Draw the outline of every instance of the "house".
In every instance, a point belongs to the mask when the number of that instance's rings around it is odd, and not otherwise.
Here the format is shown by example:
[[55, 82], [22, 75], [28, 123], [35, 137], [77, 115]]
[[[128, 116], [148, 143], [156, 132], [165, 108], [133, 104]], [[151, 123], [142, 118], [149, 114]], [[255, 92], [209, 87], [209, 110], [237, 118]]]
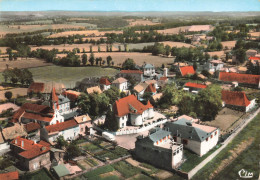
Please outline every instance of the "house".
[[38, 82], [34, 82], [32, 83], [31, 83], [27, 91], [27, 93], [44, 93], [45, 88], [45, 84], [43, 83]]
[[27, 134], [23, 126], [18, 123], [15, 123], [14, 126], [4, 128], [3, 130], [2, 128], [2, 133], [5, 140], [6, 141], [10, 141], [16, 138], [17, 137], [26, 137], [27, 135]]
[[149, 84], [145, 90], [145, 92], [151, 93], [153, 95], [157, 94], [156, 93], [156, 89], [155, 85], [151, 83], [152, 84]]
[[220, 60], [213, 60], [208, 62], [207, 61], [205, 69], [210, 72], [214, 72], [219, 71], [224, 67], [224, 63]]
[[170, 170], [177, 168], [182, 162], [183, 158], [183, 145], [172, 141], [171, 132], [157, 128], [156, 129], [152, 129], [152, 131], [146, 137], [138, 136], [136, 142], [135, 141], [134, 157], [142, 161], [144, 161], [157, 167], [165, 169]]
[[255, 87], [260, 88], [260, 75], [243, 74], [236, 73], [220, 72], [219, 75], [219, 80], [222, 81], [231, 83], [235, 81], [239, 83], [239, 85], [244, 85], [251, 86]]
[[183, 90], [192, 92], [197, 94], [199, 90], [200, 91], [202, 89], [204, 89], [208, 86], [204, 84], [203, 84], [188, 82], [186, 83], [185, 84]]
[[142, 104], [140, 101], [138, 101], [137, 97], [133, 95], [132, 95], [125, 97], [118, 100], [114, 103], [113, 108], [113, 112], [115, 113], [116, 119], [118, 123], [118, 127], [121, 128], [122, 128], [126, 127], [127, 123], [136, 126], [142, 125], [145, 120], [149, 119], [154, 117], [154, 112], [153, 107], [150, 102], [149, 100], [147, 104], [147, 105]]
[[3, 180], [18, 180], [19, 179], [19, 175], [18, 171], [12, 171], [14, 172], [1, 173], [0, 175], [0, 179]]
[[182, 66], [184, 67], [179, 67], [179, 71], [181, 75], [181, 76], [194, 75], [196, 73], [193, 67], [194, 66]]
[[143, 81], [143, 72], [139, 70], [121, 70], [119, 74], [118, 73], [118, 77], [122, 77], [125, 78], [130, 77], [134, 79], [135, 81], [139, 82]]
[[87, 93], [89, 94], [96, 93], [101, 94], [102, 92], [102, 91], [99, 86], [94, 86], [96, 87], [91, 87], [86, 89]]
[[35, 122], [29, 122], [31, 123], [24, 124], [24, 128], [28, 135], [29, 140], [30, 139], [36, 136], [39, 136], [40, 134], [40, 128], [41, 128], [39, 123]]
[[40, 132], [40, 136], [41, 140], [52, 143], [55, 142], [58, 136], [63, 136], [65, 140], [72, 140], [76, 139], [79, 135], [80, 133], [80, 129], [78, 123], [73, 119], [67, 121], [51, 125], [41, 128]]
[[251, 100], [252, 101], [248, 100], [248, 99], [245, 93], [246, 92], [238, 91], [234, 91], [222, 90], [222, 100], [225, 106], [230, 108], [245, 112], [247, 112], [254, 107], [256, 103], [255, 104], [255, 99]]
[[255, 57], [257, 53], [258, 55], [258, 53], [256, 50], [250, 49], [246, 51], [246, 56], [249, 57]]
[[86, 91], [86, 89], [94, 86], [98, 86], [99, 84], [99, 78], [97, 77], [88, 77], [86, 78], [81, 81], [76, 83], [76, 87], [82, 91], [82, 92]]
[[203, 125], [191, 122], [191, 121], [184, 118], [180, 119], [176, 120], [178, 121], [170, 122], [166, 122], [164, 126], [164, 129], [166, 129], [170, 131], [172, 136], [175, 142], [184, 144], [184, 148], [186, 148], [194, 152], [200, 156], [202, 156], [208, 152], [210, 150], [217, 144], [219, 137], [219, 129], [214, 127], [208, 126]]
[[168, 82], [169, 81], [167, 77], [163, 76], [164, 77], [160, 77], [160, 78], [157, 82], [158, 86], [160, 87], [164, 87]]
[[155, 74], [155, 69], [154, 65], [150, 64], [146, 64], [146, 62], [142, 67], [144, 76], [154, 76]]
[[147, 83], [143, 82], [142, 82], [138, 84], [134, 87], [134, 89], [137, 94], [138, 99], [141, 99], [144, 94], [145, 91], [148, 85]]
[[128, 81], [124, 78], [120, 77], [118, 78], [112, 82], [112, 85], [119, 89], [121, 91], [119, 92], [124, 91], [128, 89]]
[[10, 144], [10, 148], [17, 158], [18, 158], [20, 166], [27, 170], [31, 171], [39, 169], [43, 167], [50, 166], [51, 163], [50, 158], [50, 147], [48, 144], [46, 147], [46, 143], [40, 141], [38, 144], [31, 140], [25, 139], [26, 138], [16, 137]]
[[252, 57], [252, 56], [247, 59], [255, 66], [260, 63], [260, 57]]
[[111, 83], [108, 79], [103, 77], [104, 78], [100, 78], [99, 82], [101, 90], [105, 91], [109, 89], [110, 89], [111, 85]]
[[87, 113], [86, 115], [85, 115], [74, 117], [74, 120], [78, 123], [80, 131], [79, 134], [83, 136], [88, 135], [92, 135], [94, 132], [93, 127], [91, 121], [91, 119]]

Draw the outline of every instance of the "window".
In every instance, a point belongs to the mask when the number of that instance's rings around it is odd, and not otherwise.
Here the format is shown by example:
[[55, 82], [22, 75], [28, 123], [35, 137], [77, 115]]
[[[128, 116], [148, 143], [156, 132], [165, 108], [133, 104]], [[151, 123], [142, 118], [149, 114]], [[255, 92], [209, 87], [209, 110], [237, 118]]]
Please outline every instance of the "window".
[[208, 138], [206, 138], [206, 141], [208, 141]]
[[211, 138], [213, 138], [213, 135], [211, 135]]
[[174, 142], [177, 142], [177, 137], [175, 135], [173, 138]]
[[216, 130], [215, 135], [217, 135], [217, 131]]

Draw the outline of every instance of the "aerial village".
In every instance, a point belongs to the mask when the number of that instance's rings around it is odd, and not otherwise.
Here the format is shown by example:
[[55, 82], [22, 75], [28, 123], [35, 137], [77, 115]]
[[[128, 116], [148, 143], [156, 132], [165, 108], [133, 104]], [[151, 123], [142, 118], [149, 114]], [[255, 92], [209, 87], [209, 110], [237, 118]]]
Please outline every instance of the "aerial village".
[[[115, 75], [90, 75], [78, 80], [73, 86], [64, 84], [62, 80], [53, 80], [48, 82], [35, 77], [26, 69], [13, 68], [12, 65], [4, 65], [2, 75], [0, 90], [0, 158], [0, 179], [31, 179], [35, 176], [45, 179], [173, 179], [190, 179], [208, 162], [220, 153], [246, 126], [259, 113], [260, 83], [260, 72], [259, 25], [250, 24], [242, 25], [235, 29], [229, 27], [214, 25], [191, 25], [183, 32], [178, 32], [185, 34], [185, 41], [193, 45], [194, 51], [190, 48], [165, 46], [159, 43], [144, 47], [145, 52], [151, 51], [151, 57], [163, 57], [171, 62], [165, 63], [160, 59], [156, 64], [147, 60], [140, 62], [131, 57], [131, 53], [121, 57], [122, 64], [113, 63], [112, 57], [107, 56], [107, 66], [99, 59], [94, 67], [94, 56], [90, 55], [89, 64], [85, 62], [83, 53], [80, 65], [91, 69], [97, 67], [96, 74], [110, 68], [116, 70]], [[232, 45], [223, 47], [218, 41], [218, 31], [224, 34], [236, 36], [235, 40]], [[223, 50], [221, 56], [199, 48], [206, 45], [210, 48]], [[55, 67], [68, 68], [54, 62], [66, 60], [58, 56], [53, 62]], [[102, 36], [92, 34], [87, 38], [113, 37], [108, 34]], [[7, 57], [18, 51], [14, 49], [1, 55]], [[72, 52], [67, 52], [69, 56], [73, 58], [78, 53]], [[240, 155], [242, 151], [231, 157], [230, 162]], [[31, 52], [32, 56], [42, 51], [38, 49]], [[64, 72], [64, 79], [71, 75]], [[251, 37], [246, 33], [255, 33]], [[52, 52], [47, 50], [42, 54]], [[18, 70], [21, 74], [16, 77]], [[250, 138], [247, 143], [254, 141]], [[161, 36], [167, 36], [164, 32]], [[7, 62], [2, 58], [3, 63]], [[16, 93], [13, 89], [18, 89]], [[192, 61], [188, 58], [197, 60]], [[92, 53], [92, 45], [90, 51]]]

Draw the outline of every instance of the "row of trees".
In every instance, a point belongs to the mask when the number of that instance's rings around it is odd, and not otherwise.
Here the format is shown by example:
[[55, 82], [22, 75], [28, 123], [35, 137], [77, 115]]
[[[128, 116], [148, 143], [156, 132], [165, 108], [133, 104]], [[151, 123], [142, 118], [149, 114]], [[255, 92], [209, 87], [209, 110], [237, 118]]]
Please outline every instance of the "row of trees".
[[7, 69], [6, 68], [2, 74], [6, 83], [9, 82], [11, 82], [13, 84], [21, 83], [23, 85], [30, 85], [33, 81], [33, 76], [31, 72], [27, 69], [20, 69], [16, 68], [12, 69], [8, 68]]

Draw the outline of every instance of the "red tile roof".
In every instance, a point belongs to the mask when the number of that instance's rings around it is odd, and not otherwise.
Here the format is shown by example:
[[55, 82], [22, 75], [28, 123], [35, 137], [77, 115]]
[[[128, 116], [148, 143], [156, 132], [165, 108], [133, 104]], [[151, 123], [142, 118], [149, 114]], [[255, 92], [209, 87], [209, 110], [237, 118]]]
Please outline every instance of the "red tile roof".
[[200, 89], [205, 88], [207, 87], [207, 86], [203, 84], [194, 83], [190, 82], [187, 82], [187, 84], [186, 82], [184, 86], [189, 87], [198, 88], [202, 88]]
[[169, 78], [165, 77], [160, 77], [159, 81], [160, 80], [161, 80], [165, 81]]
[[51, 122], [51, 121], [53, 118], [53, 114], [41, 114], [29, 112], [25, 112], [22, 116], [23, 118], [35, 120], [47, 122]]
[[[132, 95], [125, 97], [118, 100], [114, 103], [113, 108], [114, 111], [117, 116], [121, 117], [126, 115], [130, 113], [143, 114], [141, 113], [149, 108], [153, 108], [153, 107], [148, 100], [148, 102], [147, 105], [142, 104], [140, 101], [138, 101], [136, 96]], [[133, 109], [137, 110], [136, 111], [135, 113]]]
[[258, 83], [259, 85], [260, 75], [243, 74], [236, 73], [220, 72], [219, 76], [219, 80], [227, 82], [231, 82], [236, 81], [239, 83], [250, 84], [257, 84], [258, 86]]
[[0, 179], [3, 180], [18, 180], [19, 179], [19, 175], [18, 171], [16, 171], [12, 172], [4, 173], [0, 174]]
[[100, 84], [105, 85], [111, 85], [111, 81], [110, 83], [109, 80], [106, 78], [101, 78], [99, 82]]
[[24, 125], [25, 129], [27, 132], [28, 133], [34, 131], [38, 129], [40, 129], [40, 125], [37, 123], [36, 123], [30, 122], [32, 123], [28, 123]]
[[139, 70], [121, 70], [120, 73], [123, 74], [143, 74], [143, 72]]
[[247, 97], [245, 93], [246, 92], [236, 91], [229, 91], [223, 90], [222, 93], [222, 99], [225, 103], [226, 104], [238, 106], [247, 106], [251, 103], [250, 102]]
[[62, 131], [66, 129], [68, 129], [74, 127], [78, 125], [76, 121], [73, 119], [74, 120], [69, 120], [64, 122], [51, 125], [45, 127], [46, 129], [49, 133]]
[[74, 93], [71, 91], [65, 91], [61, 94], [65, 96], [66, 96], [72, 101], [78, 100], [76, 99], [79, 97], [78, 93]]
[[11, 122], [18, 122], [19, 118], [25, 113], [25, 111], [29, 112], [28, 111], [36, 113], [39, 113], [46, 114], [51, 112], [51, 110], [49, 106], [34, 104], [28, 103], [24, 103], [26, 104], [23, 104], [21, 108], [17, 111], [15, 113], [12, 118]]
[[40, 93], [44, 92], [44, 83], [35, 82], [31, 83], [31, 84], [28, 89], [28, 92], [33, 92], [35, 93], [42, 92]]
[[154, 85], [155, 84], [150, 83], [152, 84], [149, 84], [145, 91], [145, 92], [149, 92], [156, 93], [156, 89]]
[[180, 67], [181, 75], [183, 76], [190, 75], [188, 74], [193, 75], [195, 74], [195, 70], [194, 70], [193, 66], [183, 66], [185, 67]]
[[260, 60], [260, 57], [249, 57], [249, 60]]
[[[50, 149], [50, 147], [39, 144], [34, 143], [34, 141], [23, 138], [17, 137], [10, 143], [18, 147], [24, 151], [18, 154], [27, 159], [31, 159], [36, 157], [49, 151]], [[23, 145], [22, 147], [22, 143], [23, 141]]]
[[52, 93], [52, 100], [53, 102], [57, 102], [58, 104], [58, 95], [57, 97], [55, 88], [53, 88]]

